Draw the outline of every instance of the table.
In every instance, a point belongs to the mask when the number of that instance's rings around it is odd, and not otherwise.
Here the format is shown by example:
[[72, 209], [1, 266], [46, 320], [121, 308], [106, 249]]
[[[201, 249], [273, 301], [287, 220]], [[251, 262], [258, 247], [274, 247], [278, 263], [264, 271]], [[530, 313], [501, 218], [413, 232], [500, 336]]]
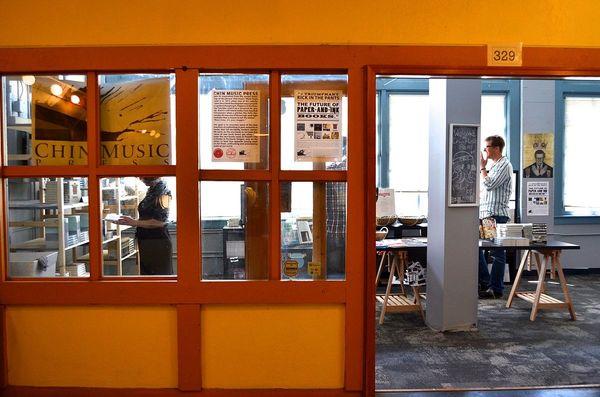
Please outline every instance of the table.
[[[385, 259], [390, 273], [388, 280], [385, 294], [378, 294], [376, 298], [382, 305], [379, 324], [383, 324], [384, 319], [386, 312], [419, 312], [424, 320], [424, 314], [421, 300], [422, 296], [418, 285], [411, 285], [412, 293], [412, 299], [408, 297], [404, 289], [403, 282], [404, 275], [408, 262], [408, 253], [412, 251], [418, 251], [427, 250], [426, 238], [412, 238], [381, 240], [378, 244], [377, 249], [382, 255], [376, 278], [376, 287], [379, 283]], [[400, 293], [396, 295], [391, 294], [391, 290], [393, 279], [396, 274], [400, 282]]]
[[[486, 240], [479, 240], [479, 250], [527, 251], [521, 260], [506, 306], [510, 309], [515, 297], [523, 300], [532, 304], [530, 320], [534, 321], [540, 309], [567, 309], [572, 320], [576, 320], [576, 316], [565, 278], [560, 258], [562, 250], [575, 250], [580, 249], [579, 245], [554, 240], [550, 240], [545, 244], [531, 243], [525, 246], [509, 246], [497, 244]], [[427, 238], [406, 238], [404, 239], [389, 239], [376, 242], [376, 249], [382, 256], [378, 270], [376, 281], [377, 286], [379, 282], [384, 262], [387, 256], [390, 272], [386, 294], [377, 296], [377, 300], [383, 305], [379, 324], [383, 323], [383, 318], [386, 312], [401, 312], [422, 310], [420, 300], [423, 296], [417, 291], [415, 296], [411, 302], [400, 301], [390, 294], [393, 275], [399, 271], [401, 278], [408, 261], [408, 252], [423, 251], [427, 249]], [[537, 286], [535, 291], [518, 291], [519, 286], [523, 272], [528, 263], [528, 258], [533, 258], [538, 272]], [[558, 277], [560, 281], [564, 302], [545, 293], [545, 282], [547, 270], [550, 270], [550, 278]], [[405, 296], [403, 287], [400, 292]], [[392, 262], [390, 266], [390, 256], [392, 256]]]

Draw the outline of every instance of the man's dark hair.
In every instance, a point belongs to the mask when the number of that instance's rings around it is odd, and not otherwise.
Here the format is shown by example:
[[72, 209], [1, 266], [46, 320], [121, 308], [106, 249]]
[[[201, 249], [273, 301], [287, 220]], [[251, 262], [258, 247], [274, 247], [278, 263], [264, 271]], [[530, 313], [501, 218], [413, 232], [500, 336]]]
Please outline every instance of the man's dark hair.
[[539, 154], [540, 154], [545, 157], [545, 152], [543, 150], [539, 149], [535, 151], [534, 156], [534, 157], [538, 155]]
[[494, 135], [487, 137], [485, 141], [490, 143], [492, 147], [498, 147], [500, 148], [500, 152], [502, 152], [505, 146], [505, 142], [503, 138], [501, 136], [497, 135]]

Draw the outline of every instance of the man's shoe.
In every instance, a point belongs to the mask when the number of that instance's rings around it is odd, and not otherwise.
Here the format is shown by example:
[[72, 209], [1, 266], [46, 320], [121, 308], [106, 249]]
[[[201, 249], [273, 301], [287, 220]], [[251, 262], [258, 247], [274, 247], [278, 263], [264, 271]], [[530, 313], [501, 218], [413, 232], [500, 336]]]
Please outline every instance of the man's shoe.
[[490, 288], [489, 288], [485, 291], [480, 291], [479, 294], [479, 298], [482, 299], [498, 299], [502, 298], [503, 294], [501, 293], [496, 292]]

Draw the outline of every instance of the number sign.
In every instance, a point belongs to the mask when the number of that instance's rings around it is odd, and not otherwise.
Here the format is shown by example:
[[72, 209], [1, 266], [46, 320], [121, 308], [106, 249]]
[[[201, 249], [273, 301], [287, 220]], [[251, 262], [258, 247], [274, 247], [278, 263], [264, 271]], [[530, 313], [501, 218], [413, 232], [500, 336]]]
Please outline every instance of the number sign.
[[487, 66], [506, 66], [517, 67], [522, 66], [522, 43], [511, 45], [487, 45]]

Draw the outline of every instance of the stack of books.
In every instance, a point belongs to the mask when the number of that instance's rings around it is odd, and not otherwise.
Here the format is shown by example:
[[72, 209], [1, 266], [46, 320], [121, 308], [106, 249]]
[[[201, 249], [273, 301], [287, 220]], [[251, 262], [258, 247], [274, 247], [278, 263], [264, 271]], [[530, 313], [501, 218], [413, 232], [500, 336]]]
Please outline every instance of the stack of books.
[[497, 224], [496, 227], [497, 231], [497, 235], [494, 239], [494, 243], [506, 246], [525, 246], [529, 245], [529, 239], [523, 237], [523, 224]]
[[130, 237], [123, 237], [121, 241], [121, 253], [122, 257], [124, 257], [131, 254], [135, 251], [135, 248], [134, 239]]
[[69, 274], [70, 277], [81, 277], [85, 276], [86, 272], [86, 267], [84, 263], [73, 263], [66, 266], [66, 269]]
[[547, 224], [543, 223], [533, 223], [532, 228], [532, 242], [537, 243], [543, 244], [547, 242]]

